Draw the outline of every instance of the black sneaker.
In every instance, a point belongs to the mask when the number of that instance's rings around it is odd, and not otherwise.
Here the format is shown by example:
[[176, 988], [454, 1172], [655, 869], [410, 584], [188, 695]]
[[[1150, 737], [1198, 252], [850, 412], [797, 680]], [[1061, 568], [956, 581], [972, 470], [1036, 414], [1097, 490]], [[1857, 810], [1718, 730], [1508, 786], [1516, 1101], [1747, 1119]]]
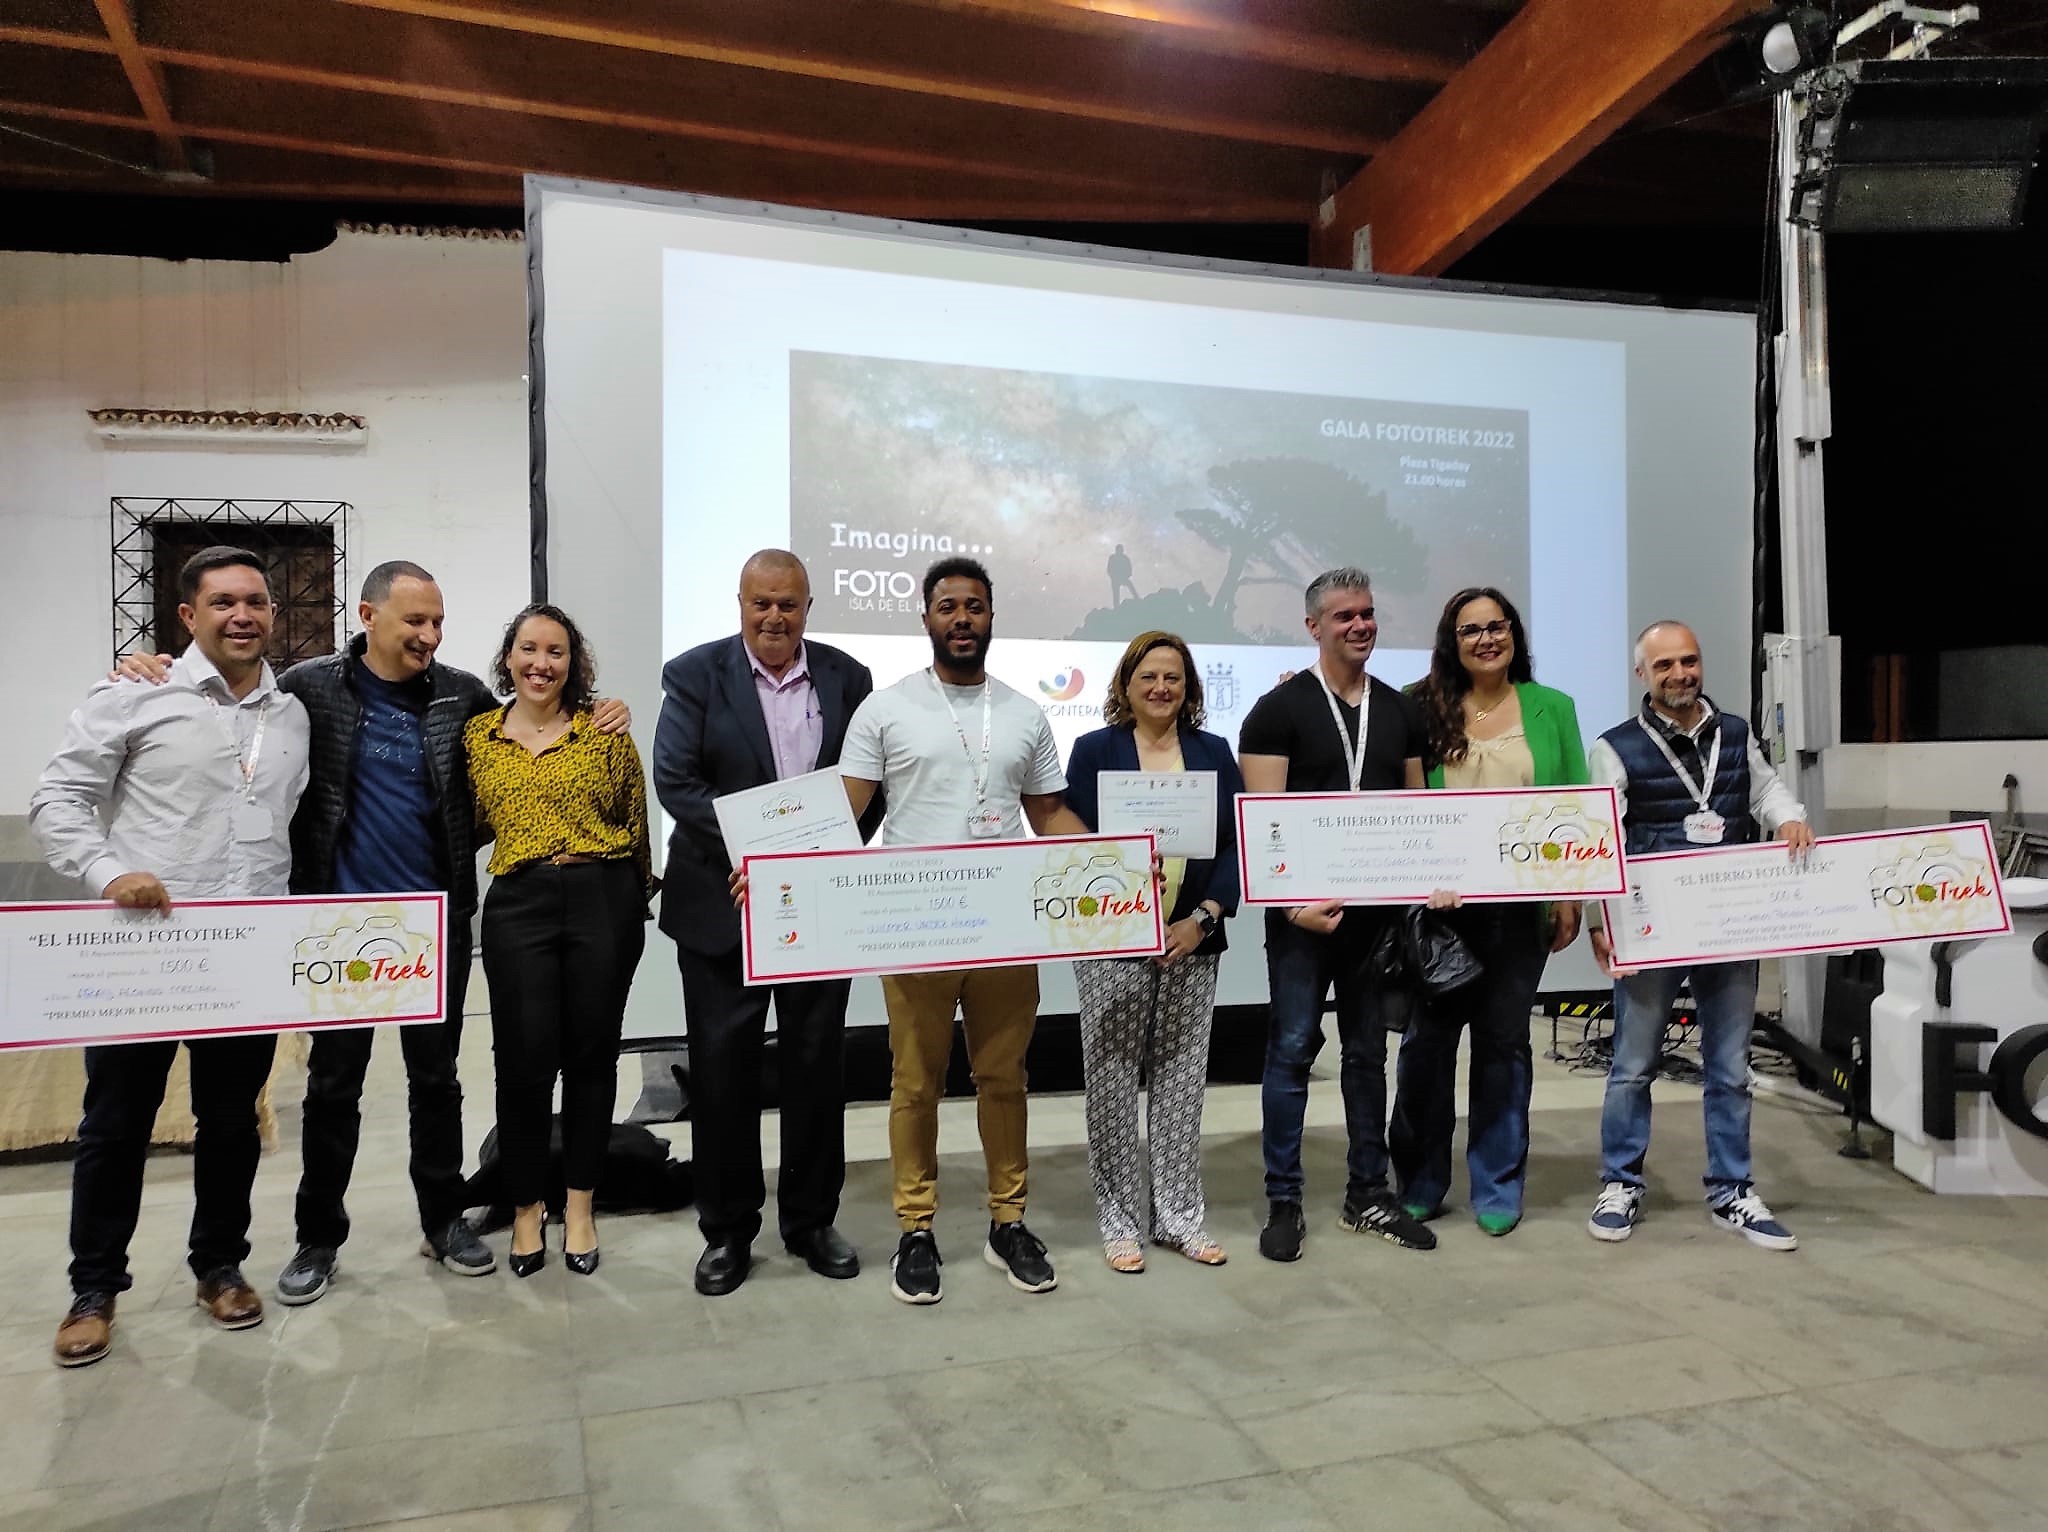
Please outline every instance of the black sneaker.
[[1057, 1280], [1047, 1256], [1047, 1247], [1020, 1221], [991, 1224], [983, 1259], [991, 1266], [1004, 1271], [1011, 1285], [1024, 1293], [1042, 1293], [1056, 1288]]
[[914, 1305], [936, 1304], [942, 1298], [940, 1269], [942, 1262], [933, 1233], [928, 1229], [909, 1232], [902, 1235], [896, 1255], [892, 1259], [891, 1295], [902, 1302]]
[[1340, 1215], [1339, 1226], [1349, 1232], [1377, 1235], [1404, 1248], [1427, 1251], [1438, 1247], [1435, 1234], [1406, 1211], [1390, 1192], [1380, 1191], [1371, 1195], [1361, 1208], [1347, 1200]]
[[495, 1257], [463, 1217], [457, 1217], [436, 1233], [423, 1238], [420, 1253], [424, 1257], [438, 1261], [445, 1269], [462, 1276], [479, 1277], [491, 1274], [496, 1270]]
[[317, 1301], [328, 1289], [338, 1268], [338, 1252], [333, 1248], [301, 1245], [279, 1275], [275, 1286], [279, 1300], [287, 1306], [303, 1306]]
[[1304, 1214], [1300, 1202], [1275, 1200], [1269, 1204], [1269, 1217], [1259, 1236], [1258, 1246], [1261, 1256], [1280, 1263], [1300, 1260], [1306, 1231]]

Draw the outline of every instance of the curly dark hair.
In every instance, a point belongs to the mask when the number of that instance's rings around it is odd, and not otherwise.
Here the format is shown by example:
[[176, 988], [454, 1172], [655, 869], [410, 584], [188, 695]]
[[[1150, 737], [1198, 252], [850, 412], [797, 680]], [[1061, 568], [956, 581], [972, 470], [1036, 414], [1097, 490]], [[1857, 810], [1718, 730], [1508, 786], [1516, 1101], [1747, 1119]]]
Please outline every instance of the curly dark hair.
[[535, 602], [520, 610], [507, 625], [491, 671], [492, 685], [502, 695], [512, 694], [516, 690], [509, 661], [522, 627], [530, 618], [546, 618], [560, 625], [569, 637], [569, 668], [560, 698], [560, 707], [570, 715], [587, 709], [596, 694], [596, 670], [594, 654], [575, 622], [560, 608], [550, 603]]
[[1463, 666], [1456, 631], [1460, 611], [1471, 603], [1484, 598], [1497, 603], [1510, 627], [1513, 651], [1507, 668], [1510, 683], [1527, 683], [1533, 681], [1533, 664], [1521, 614], [1505, 594], [1493, 587], [1469, 587], [1456, 592], [1445, 605], [1437, 625], [1428, 675], [1412, 689], [1424, 712], [1427, 728], [1430, 765], [1453, 764], [1463, 760], [1469, 748], [1462, 703], [1473, 682]]
[[1188, 729], [1201, 729], [1207, 720], [1199, 674], [1187, 642], [1177, 635], [1158, 630], [1138, 634], [1129, 644], [1109, 682], [1103, 706], [1104, 720], [1112, 727], [1126, 728], [1134, 726], [1135, 714], [1130, 701], [1128, 688], [1142, 659], [1152, 650], [1163, 647], [1174, 649], [1184, 662], [1185, 690], [1177, 724]]

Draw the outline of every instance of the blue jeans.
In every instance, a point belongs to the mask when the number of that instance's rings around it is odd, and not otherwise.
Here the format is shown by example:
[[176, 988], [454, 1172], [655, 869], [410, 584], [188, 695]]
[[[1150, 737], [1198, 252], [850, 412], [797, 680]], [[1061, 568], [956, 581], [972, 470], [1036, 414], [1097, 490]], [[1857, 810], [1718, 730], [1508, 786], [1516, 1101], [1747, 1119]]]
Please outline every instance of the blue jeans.
[[1529, 1017], [1547, 958], [1546, 925], [1539, 905], [1473, 906], [1451, 912], [1450, 922], [1484, 965], [1485, 975], [1417, 1018], [1402, 1042], [1396, 1070], [1397, 1092], [1389, 1134], [1391, 1156], [1403, 1203], [1436, 1210], [1448, 1196], [1452, 1177], [1452, 1139], [1456, 1120], [1455, 1075], [1460, 1033], [1469, 1025], [1471, 1037], [1467, 1165], [1472, 1212], [1520, 1215], [1529, 1147], [1529, 1113], [1533, 1072]]
[[1311, 1066], [1323, 1042], [1323, 1005], [1334, 985], [1340, 1047], [1340, 1079], [1348, 1137], [1346, 1202], [1356, 1206], [1387, 1185], [1385, 1038], [1378, 996], [1366, 970], [1370, 940], [1383, 916], [1370, 908], [1348, 908], [1337, 931], [1327, 935], [1301, 930], [1277, 915], [1268, 917], [1266, 946], [1270, 996], [1269, 1031], [1262, 1083], [1262, 1141], [1267, 1199], [1300, 1203], [1303, 1192], [1301, 1151]]
[[1641, 1187], [1651, 1124], [1651, 1087], [1664, 1033], [1682, 980], [1687, 981], [1694, 997], [1705, 1078], [1704, 1107], [1707, 1171], [1704, 1179], [1709, 1202], [1721, 1201], [1751, 1183], [1748, 1044], [1755, 1017], [1758, 965], [1752, 961], [1645, 970], [1615, 983], [1614, 1053], [1605, 1095], [1602, 1122], [1602, 1181]]

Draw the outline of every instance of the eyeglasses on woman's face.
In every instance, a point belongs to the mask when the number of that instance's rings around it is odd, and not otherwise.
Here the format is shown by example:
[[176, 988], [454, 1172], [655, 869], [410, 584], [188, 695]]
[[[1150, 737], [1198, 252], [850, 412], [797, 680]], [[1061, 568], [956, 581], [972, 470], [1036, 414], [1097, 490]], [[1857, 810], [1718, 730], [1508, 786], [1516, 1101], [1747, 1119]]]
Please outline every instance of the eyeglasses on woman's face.
[[1505, 620], [1497, 620], [1485, 623], [1467, 623], [1458, 625], [1453, 631], [1460, 642], [1472, 642], [1482, 638], [1496, 640], [1508, 637], [1512, 633], [1511, 625]]

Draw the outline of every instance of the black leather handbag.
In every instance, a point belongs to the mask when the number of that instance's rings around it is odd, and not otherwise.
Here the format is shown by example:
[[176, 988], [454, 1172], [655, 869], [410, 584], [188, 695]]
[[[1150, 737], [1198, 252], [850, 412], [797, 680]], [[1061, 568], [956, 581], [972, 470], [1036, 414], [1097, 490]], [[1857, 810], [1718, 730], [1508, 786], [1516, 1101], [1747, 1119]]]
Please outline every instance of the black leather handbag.
[[1481, 977], [1485, 966], [1444, 915], [1423, 905], [1412, 905], [1384, 925], [1368, 956], [1368, 970], [1380, 994], [1382, 1023], [1389, 1032], [1405, 1033], [1414, 1022], [1429, 1019], [1430, 1002], [1446, 999]]

